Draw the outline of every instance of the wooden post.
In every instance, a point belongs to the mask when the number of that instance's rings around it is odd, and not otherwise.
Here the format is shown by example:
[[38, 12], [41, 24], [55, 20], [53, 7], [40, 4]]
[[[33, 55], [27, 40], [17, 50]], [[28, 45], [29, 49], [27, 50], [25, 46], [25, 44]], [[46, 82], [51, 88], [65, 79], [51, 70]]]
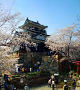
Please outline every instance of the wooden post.
[[79, 65], [77, 63], [77, 75], [79, 72]]
[[77, 64], [77, 74], [79, 74], [79, 69], [80, 61], [75, 61], [77, 62], [74, 62], [76, 66]]

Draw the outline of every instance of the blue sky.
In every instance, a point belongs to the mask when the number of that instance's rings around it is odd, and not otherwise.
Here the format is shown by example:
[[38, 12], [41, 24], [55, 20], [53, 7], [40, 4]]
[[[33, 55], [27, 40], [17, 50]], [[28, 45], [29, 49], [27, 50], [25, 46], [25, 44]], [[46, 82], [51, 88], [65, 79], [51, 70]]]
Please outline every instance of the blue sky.
[[24, 16], [24, 20], [19, 24], [21, 26], [23, 24], [27, 17], [31, 20], [33, 21], [37, 21], [38, 19], [38, 22], [46, 26], [48, 26], [48, 28], [46, 30], [49, 35], [55, 32], [57, 28], [58, 29], [61, 29], [66, 27], [70, 25], [74, 25], [72, 24], [77, 21], [77, 16], [80, 16], [80, 0], [0, 0], [0, 4], [1, 4], [6, 8], [10, 8], [12, 6], [12, 2], [13, 4], [12, 11], [15, 12], [21, 12], [22, 16], [23, 18]]

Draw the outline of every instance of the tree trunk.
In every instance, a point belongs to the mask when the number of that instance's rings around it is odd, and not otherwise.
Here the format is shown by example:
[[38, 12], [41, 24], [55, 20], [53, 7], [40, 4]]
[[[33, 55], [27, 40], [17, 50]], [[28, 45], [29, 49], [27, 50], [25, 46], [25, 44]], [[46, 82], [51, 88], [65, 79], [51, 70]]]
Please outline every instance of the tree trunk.
[[68, 56], [69, 58], [69, 49], [70, 49], [68, 45], [68, 54], [67, 52]]

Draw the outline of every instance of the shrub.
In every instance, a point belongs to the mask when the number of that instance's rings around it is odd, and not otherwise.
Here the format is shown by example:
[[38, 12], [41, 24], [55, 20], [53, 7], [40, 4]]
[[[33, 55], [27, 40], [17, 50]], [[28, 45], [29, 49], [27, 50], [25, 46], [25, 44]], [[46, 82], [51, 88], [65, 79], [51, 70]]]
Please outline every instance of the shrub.
[[61, 75], [69, 75], [69, 72], [62, 72]]
[[20, 77], [20, 75], [12, 75], [12, 78]]
[[31, 72], [26, 75], [39, 75], [40, 73], [40, 71], [36, 72]]
[[79, 74], [77, 74], [76, 77], [79, 77]]
[[48, 71], [41, 71], [41, 73], [46, 74], [50, 74], [50, 72]]
[[[39, 71], [37, 72], [30, 72], [26, 74], [27, 73], [23, 73], [21, 76], [21, 77], [30, 77], [30, 78], [33, 77], [41, 75], [42, 76], [50, 75], [50, 72], [48, 71]], [[20, 76], [21, 75], [13, 75], [12, 78], [20, 77]]]

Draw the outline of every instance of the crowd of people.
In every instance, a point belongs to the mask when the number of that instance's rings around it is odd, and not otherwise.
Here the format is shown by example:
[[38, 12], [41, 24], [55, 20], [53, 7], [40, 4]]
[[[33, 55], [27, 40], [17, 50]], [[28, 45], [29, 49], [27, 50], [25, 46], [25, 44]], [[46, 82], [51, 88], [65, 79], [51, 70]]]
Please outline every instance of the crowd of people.
[[[5, 90], [20, 90], [18, 89], [14, 86], [14, 84], [11, 79], [7, 74], [4, 74], [4, 81], [5, 81], [3, 85]], [[48, 81], [48, 85], [51, 89], [52, 87], [52, 90], [55, 90], [55, 87], [58, 88], [59, 83], [58, 80], [59, 82], [58, 78], [59, 80], [58, 76], [54, 76], [52, 75], [50, 79]], [[72, 87], [69, 87], [68, 82], [67, 84], [67, 80], [64, 80], [63, 90], [71, 90], [75, 90], [76, 86], [76, 80], [74, 78], [72, 81]], [[24, 90], [30, 90], [30, 87], [29, 89], [28, 84], [25, 84], [24, 86]], [[0, 86], [0, 88], [1, 88], [1, 87]], [[71, 88], [72, 88], [73, 89], [71, 89]], [[57, 90], [58, 90], [59, 89], [57, 89]]]
[[6, 74], [4, 74], [4, 81], [5, 81], [3, 85], [5, 90], [17, 90], [14, 88], [14, 84], [11, 82], [11, 78]]
[[[10, 78], [7, 74], [4, 74], [4, 81], [5, 81], [3, 85], [5, 90], [18, 90], [20, 89], [16, 89], [18, 88], [14, 86], [14, 84]], [[27, 83], [26, 85], [25, 83], [24, 88], [24, 90], [30, 90]]]
[[30, 68], [26, 68], [22, 66], [18, 66], [18, 64], [16, 64], [15, 68], [16, 66], [15, 70], [15, 74], [21, 75], [20, 74], [29, 72], [40, 71], [41, 67], [40, 69], [40, 64], [41, 64], [38, 60], [34, 65], [29, 67]]
[[[55, 90], [55, 86], [57, 89], [58, 90], [58, 85], [59, 83], [57, 78], [57, 81], [55, 77], [51, 78], [48, 80], [48, 86], [53, 88], [51, 89], [54, 90]], [[63, 90], [71, 90], [75, 90], [76, 86], [76, 80], [74, 80], [76, 79], [72, 80], [72, 87], [69, 87], [68, 83], [67, 85], [67, 80], [64, 80]], [[72, 88], [73, 89], [71, 89], [71, 88]]]
[[[4, 74], [4, 81], [5, 81], [3, 85], [5, 90], [17, 90], [17, 89], [14, 85], [14, 84], [11, 79], [7, 74]], [[58, 76], [54, 76], [52, 75], [50, 79], [48, 81], [48, 86], [52, 88], [52, 90], [55, 90], [55, 86], [57, 89], [59, 84], [58, 80], [59, 82], [59, 77]], [[24, 67], [20, 68], [19, 66], [17, 70], [19, 71], [15, 73], [16, 75], [16, 73], [20, 75], [20, 73], [24, 73], [26, 70]], [[64, 80], [64, 83], [63, 90], [71, 90], [67, 83], [67, 80]], [[73, 79], [72, 84], [72, 90], [75, 90], [76, 86], [76, 81], [77, 80]], [[30, 90], [27, 84], [24, 85], [24, 90]], [[30, 66], [30, 71], [28, 72], [32, 72], [32, 68]], [[1, 88], [1, 87], [0, 86], [0, 88]]]
[[[6, 74], [4, 74], [4, 82], [5, 80], [3, 87], [4, 85], [4, 89], [7, 90], [17, 90], [16, 86], [15, 88], [14, 85], [12, 82], [11, 78]], [[27, 72], [27, 69], [23, 67], [19, 66], [16, 65], [15, 71], [15, 75], [20, 75]], [[34, 68], [37, 72], [38, 71], [40, 70], [39, 65], [41, 63], [37, 64], [34, 65], [34, 67], [30, 67], [28, 72], [33, 72], [34, 70]], [[25, 90], [29, 90], [29, 88], [27, 84], [24, 86], [24, 88]], [[38, 67], [36, 66], [38, 65]], [[35, 68], [36, 67], [36, 70]], [[21, 81], [22, 81], [22, 80], [21, 79]]]

